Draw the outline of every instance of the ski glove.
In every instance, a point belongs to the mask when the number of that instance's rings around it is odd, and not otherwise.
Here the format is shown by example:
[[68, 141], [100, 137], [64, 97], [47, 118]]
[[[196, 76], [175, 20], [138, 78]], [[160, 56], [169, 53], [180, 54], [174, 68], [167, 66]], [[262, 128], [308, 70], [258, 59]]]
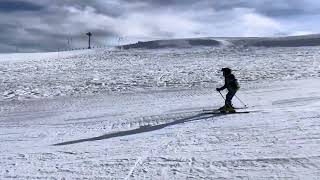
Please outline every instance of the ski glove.
[[220, 92], [221, 90], [221, 88], [216, 88], [216, 90]]

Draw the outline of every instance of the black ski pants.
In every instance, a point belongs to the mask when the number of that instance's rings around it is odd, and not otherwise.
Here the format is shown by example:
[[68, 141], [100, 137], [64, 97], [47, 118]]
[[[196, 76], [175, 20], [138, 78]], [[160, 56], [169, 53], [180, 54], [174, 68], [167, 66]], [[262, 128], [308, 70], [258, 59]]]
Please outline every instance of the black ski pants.
[[226, 107], [230, 106], [228, 107], [232, 107], [232, 100], [235, 95], [237, 91], [238, 90], [230, 90], [232, 91], [229, 90], [226, 96], [225, 105]]

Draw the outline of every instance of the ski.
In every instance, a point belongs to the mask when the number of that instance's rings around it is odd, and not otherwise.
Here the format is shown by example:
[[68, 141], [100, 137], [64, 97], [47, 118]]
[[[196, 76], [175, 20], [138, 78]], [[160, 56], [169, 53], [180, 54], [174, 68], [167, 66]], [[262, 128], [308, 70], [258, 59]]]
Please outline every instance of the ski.
[[251, 112], [249, 111], [243, 111], [239, 112], [214, 112], [211, 114], [247, 114]]
[[[218, 109], [203, 109], [203, 112], [207, 112], [220, 111]], [[233, 109], [238, 110], [245, 110], [250, 108], [248, 107], [236, 107]], [[254, 107], [253, 105], [252, 107]]]
[[218, 110], [214, 111], [204, 111], [204, 114], [221, 114], [225, 115], [230, 114], [245, 114], [257, 112], [261, 112], [259, 111], [243, 111], [229, 112], [222, 112]]

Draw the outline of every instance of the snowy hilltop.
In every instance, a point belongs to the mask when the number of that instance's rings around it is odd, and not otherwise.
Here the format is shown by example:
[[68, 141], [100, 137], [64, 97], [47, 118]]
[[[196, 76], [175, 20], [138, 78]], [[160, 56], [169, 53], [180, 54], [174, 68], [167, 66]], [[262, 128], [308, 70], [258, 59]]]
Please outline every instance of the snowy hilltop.
[[[0, 179], [317, 179], [320, 175], [320, 54], [320, 43], [318, 35], [307, 36], [272, 38], [217, 38], [166, 40], [139, 43], [121, 48], [88, 50], [64, 52], [19, 54], [0, 54]], [[224, 84], [221, 72], [221, 67], [230, 67], [239, 81], [240, 89], [233, 102], [238, 111], [250, 113], [234, 114], [208, 113], [224, 104], [224, 100], [215, 89]]]
[[291, 47], [314, 46], [320, 46], [320, 34], [315, 34], [313, 35], [296, 36], [284, 37], [269, 37], [265, 38], [257, 37], [244, 38], [236, 37], [226, 37], [214, 38], [210, 37], [206, 38], [181, 39], [167, 40], [160, 40], [141, 42], [136, 43], [122, 46], [117, 47], [123, 49], [152, 49], [175, 48], [189, 48], [201, 46], [206, 46], [211, 47], [228, 45], [229, 46], [233, 46], [240, 47], [238, 46], [263, 47]]

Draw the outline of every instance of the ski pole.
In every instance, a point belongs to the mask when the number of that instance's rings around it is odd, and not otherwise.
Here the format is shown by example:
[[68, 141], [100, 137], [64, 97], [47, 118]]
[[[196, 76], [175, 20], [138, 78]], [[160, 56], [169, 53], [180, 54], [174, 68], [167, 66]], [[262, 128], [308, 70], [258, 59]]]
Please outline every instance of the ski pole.
[[[240, 98], [235, 95], [235, 96], [247, 109], [247, 106]], [[220, 91], [219, 92], [219, 93], [224, 100], [226, 101], [226, 100]], [[232, 107], [231, 104], [230, 106]], [[228, 104], [229, 106], [229, 103]]]
[[218, 91], [221, 96], [224, 100], [225, 102], [226, 100], [220, 91]]
[[220, 91], [217, 92], [219, 92], [221, 96], [227, 104], [228, 106], [232, 107], [232, 105], [226, 102], [226, 100]]
[[235, 96], [246, 108], [247, 106], [236, 94]]

